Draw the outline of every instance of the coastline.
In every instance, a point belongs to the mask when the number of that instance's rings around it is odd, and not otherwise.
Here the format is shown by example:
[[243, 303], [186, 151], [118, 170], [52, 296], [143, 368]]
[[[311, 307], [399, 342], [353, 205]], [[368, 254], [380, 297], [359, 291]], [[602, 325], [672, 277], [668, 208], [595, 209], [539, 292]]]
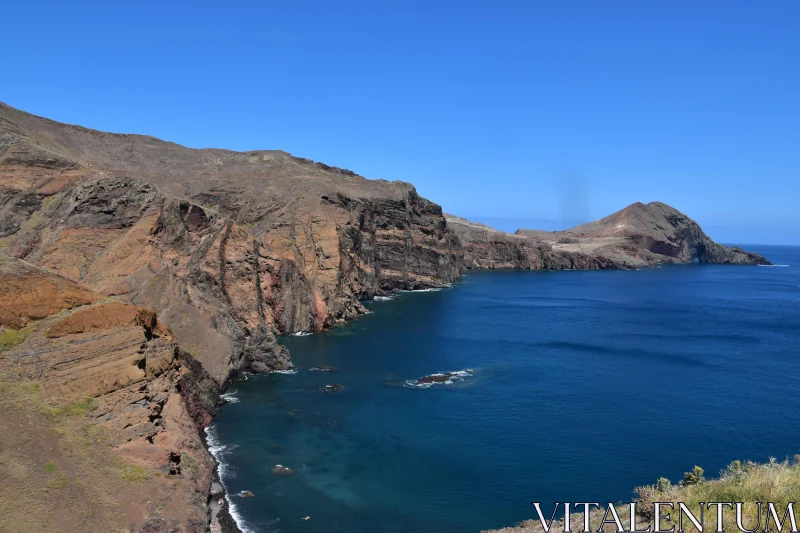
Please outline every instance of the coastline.
[[[205, 461], [203, 478], [191, 490], [198, 500], [192, 521], [201, 521], [214, 494], [210, 470], [220, 479], [218, 464], [204, 435], [227, 388], [247, 370], [265, 372], [293, 367], [285, 350], [276, 340], [276, 333], [302, 336], [354, 320], [366, 312], [362, 301], [385, 298], [397, 290], [439, 291], [469, 270], [601, 270], [686, 262], [769, 264], [761, 256], [714, 243], [694, 221], [664, 203], [633, 204], [605, 219], [563, 232], [501, 232], [459, 219], [451, 223], [439, 205], [420, 196], [410, 183], [368, 179], [354, 173], [276, 151], [253, 153], [188, 148], [151, 137], [114, 134], [63, 124], [0, 104], [0, 132], [9, 141], [0, 147], [0, 170], [8, 181], [8, 234], [0, 239], [4, 255], [37, 272], [27, 274], [35, 281], [47, 276], [74, 291], [86, 291], [102, 312], [108, 298], [117, 298], [112, 309], [136, 310], [163, 321], [164, 336], [143, 359], [139, 347], [141, 333], [121, 313], [118, 318], [129, 328], [131, 364], [124, 365], [125, 377], [179, 393], [186, 413], [173, 413], [163, 394], [152, 394], [135, 410], [143, 425], [120, 423], [130, 456], [144, 455], [155, 464], [178, 472], [182, 447], [152, 441], [163, 429], [160, 412], [194, 423], [180, 426]], [[55, 372], [48, 377], [53, 385], [108, 401], [109, 418], [134, 416], [115, 403], [114, 386], [95, 390], [91, 371], [80, 371], [74, 384]], [[13, 320], [4, 325], [13, 336], [30, 320], [33, 303], [10, 293], [7, 301]], [[99, 334], [89, 334], [100, 356], [121, 362]], [[161, 359], [168, 356], [167, 331], [183, 366], [168, 367]], [[22, 344], [22, 350], [55, 344], [40, 332]], [[36, 354], [42, 358], [66, 358], [67, 352], [54, 350]], [[69, 302], [58, 302], [49, 315], [54, 321]], [[157, 376], [169, 369], [175, 371], [156, 383]], [[145, 327], [145, 340], [150, 343], [151, 331]], [[151, 520], [164, 520], [156, 511]]]
[[[200, 436], [208, 454], [212, 457], [215, 465], [213, 472], [213, 480], [209, 488], [207, 499], [209, 509], [208, 513], [208, 527], [212, 533], [255, 533], [246, 526], [243, 519], [237, 510], [236, 504], [231, 498], [235, 496], [230, 494], [222, 479], [226, 465], [222, 457], [229, 446], [218, 442], [218, 438], [214, 432], [212, 417], [208, 425], [200, 430]], [[226, 396], [232, 383], [242, 378], [247, 379], [248, 371], [240, 368], [231, 372], [218, 392], [215, 404], [219, 406], [228, 403], [236, 403], [239, 401]], [[399, 293], [432, 292], [439, 291], [453, 287], [454, 282], [450, 282], [418, 290], [397, 288], [380, 295], [376, 295], [364, 301], [377, 301], [394, 298], [393, 294]], [[307, 336], [315, 334], [308, 332], [288, 333], [284, 336]], [[267, 373], [295, 373], [297, 370], [275, 370]], [[360, 315], [333, 326], [333, 328], [358, 319]], [[456, 281], [465, 274], [461, 273]], [[223, 503], [219, 504], [220, 499]]]
[[[218, 438], [214, 432], [212, 417], [208, 425], [200, 430], [200, 437], [208, 453], [213, 459], [215, 466], [213, 473], [213, 480], [209, 488], [207, 499], [209, 508], [208, 523], [211, 533], [255, 533], [246, 526], [243, 517], [238, 513], [236, 503], [230, 499], [235, 496], [230, 494], [222, 479], [226, 465], [222, 458], [229, 445], [218, 442]], [[226, 398], [230, 385], [239, 379], [247, 379], [249, 371], [241, 369], [237, 369], [230, 374], [219, 391], [215, 402], [217, 406], [227, 403], [239, 403], [236, 399]], [[397, 288], [380, 295], [376, 295], [364, 301], [380, 301], [386, 299], [394, 299], [393, 293], [420, 293], [440, 291], [454, 286], [456, 282], [448, 282], [432, 287], [427, 287], [423, 289], [409, 289]], [[306, 336], [315, 334], [307, 332], [285, 334], [285, 336]], [[295, 373], [297, 370], [275, 370], [267, 373]], [[332, 327], [340, 326], [358, 319], [360, 315]], [[456, 281], [466, 274], [461, 273]], [[224, 502], [222, 506], [218, 503], [220, 499]], [[479, 269], [488, 271], [491, 269]]]
[[217, 437], [213, 432], [213, 426], [209, 425], [203, 430], [203, 441], [215, 464], [213, 479], [208, 496], [209, 508], [209, 528], [212, 533], [249, 533], [248, 529], [243, 529], [243, 520], [239, 517], [235, 506], [222, 479], [222, 470], [225, 466], [221, 458], [225, 447], [216, 441]]
[[[428, 292], [432, 290], [430, 288], [425, 290], [415, 291], [397, 290], [391, 292], [398, 293]], [[248, 533], [249, 530], [247, 529], [246, 524], [242, 524], [242, 528], [237, 525], [239, 531], [243, 533]], [[477, 269], [474, 271], [477, 275], [481, 272], [491, 272], [492, 269]], [[444, 285], [435, 289], [436, 290], [441, 290], [448, 287], [448, 285]], [[646, 269], [655, 269], [659, 268], [659, 264], [651, 267], [647, 267]], [[230, 500], [236, 497], [233, 495], [229, 495]], [[466, 272], [462, 277], [466, 275], [468, 276], [470, 272]], [[509, 531], [514, 531], [513, 529], [509, 529]], [[513, 270], [509, 270], [509, 272], [513, 272]], [[645, 271], [645, 268], [641, 269]], [[223, 476], [224, 478], [224, 471]], [[235, 499], [234, 504], [235, 506]]]

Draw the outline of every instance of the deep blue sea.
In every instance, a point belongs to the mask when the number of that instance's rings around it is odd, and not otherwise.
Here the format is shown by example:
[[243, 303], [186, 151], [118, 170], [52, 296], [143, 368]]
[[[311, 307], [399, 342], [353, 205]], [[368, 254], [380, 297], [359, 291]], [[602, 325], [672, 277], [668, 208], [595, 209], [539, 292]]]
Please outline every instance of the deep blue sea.
[[[368, 303], [374, 313], [324, 334], [284, 339], [299, 370], [296, 374], [251, 376], [231, 387], [234, 401], [222, 407], [209, 433], [223, 464], [222, 476], [239, 520], [253, 532], [376, 533], [473, 533], [535, 517], [530, 501], [619, 501], [631, 498], [633, 488], [664, 476], [676, 481], [695, 464], [713, 476], [733, 459], [782, 459], [800, 452], [800, 247], [749, 246], [781, 267], [690, 265], [628, 271], [534, 272], [475, 272], [440, 291], [398, 294], [395, 300]], [[449, 384], [414, 389], [404, 383], [431, 373], [472, 369], [472, 375]], [[347, 386], [341, 393], [322, 394], [319, 388], [336, 382]], [[294, 469], [294, 476], [276, 476], [271, 471], [277, 463]], [[336, 372], [313, 372], [309, 366], [336, 366]], [[254, 492], [252, 499], [236, 496], [243, 489]]]

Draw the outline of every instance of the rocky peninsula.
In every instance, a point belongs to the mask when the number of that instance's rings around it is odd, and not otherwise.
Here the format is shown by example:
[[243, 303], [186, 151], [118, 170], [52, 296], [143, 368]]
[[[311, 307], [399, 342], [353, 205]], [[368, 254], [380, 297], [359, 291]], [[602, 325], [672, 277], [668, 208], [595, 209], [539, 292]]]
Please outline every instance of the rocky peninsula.
[[556, 233], [522, 230], [512, 235], [448, 215], [405, 182], [371, 181], [353, 172], [276, 151], [235, 152], [216, 149], [191, 149], [143, 135], [113, 134], [55, 122], [0, 104], [0, 399], [5, 413], [0, 425], [0, 505], [11, 522], [26, 523], [18, 513], [34, 511], [37, 518], [27, 531], [126, 531], [141, 533], [225, 531], [234, 529], [203, 436], [224, 390], [240, 373], [291, 369], [289, 353], [276, 342], [279, 334], [320, 331], [366, 313], [361, 302], [396, 290], [441, 287], [455, 280], [466, 269], [622, 269], [686, 262], [769, 264], [762, 256], [713, 243], [694, 221], [664, 203], [635, 204], [597, 222]]

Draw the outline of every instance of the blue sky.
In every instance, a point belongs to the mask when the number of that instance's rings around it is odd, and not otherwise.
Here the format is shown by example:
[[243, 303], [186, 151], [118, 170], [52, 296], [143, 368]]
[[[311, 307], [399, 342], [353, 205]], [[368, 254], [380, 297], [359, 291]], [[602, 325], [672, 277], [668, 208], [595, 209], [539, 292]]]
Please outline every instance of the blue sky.
[[4, 7], [4, 45], [0, 51], [0, 100], [29, 112], [104, 130], [149, 134], [193, 147], [221, 147], [239, 150], [275, 148], [356, 171], [370, 178], [403, 179], [450, 212], [510, 229], [531, 224], [552, 228], [601, 217], [636, 201], [664, 200], [698, 220], [712, 237], [725, 242], [800, 243], [800, 1], [763, 2], [708, 1], [698, 2], [280, 2], [14, 2]]

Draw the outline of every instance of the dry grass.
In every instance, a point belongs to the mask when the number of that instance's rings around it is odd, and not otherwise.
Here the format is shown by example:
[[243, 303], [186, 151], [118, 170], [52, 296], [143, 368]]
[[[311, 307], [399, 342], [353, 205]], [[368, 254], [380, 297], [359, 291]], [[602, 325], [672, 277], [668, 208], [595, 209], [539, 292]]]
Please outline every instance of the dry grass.
[[124, 462], [114, 453], [103, 429], [84, 416], [95, 407], [94, 400], [88, 399], [62, 405], [51, 405], [41, 399], [38, 383], [0, 381], [0, 469], [0, 533], [24, 533], [65, 532], [100, 533], [123, 530], [128, 520], [125, 516], [124, 505], [139, 482], [151, 476], [147, 469]]
[[[653, 502], [673, 502], [677, 508], [677, 502], [684, 502], [697, 517], [700, 513], [700, 502], [743, 502], [742, 510], [743, 524], [747, 529], [754, 529], [758, 522], [764, 528], [767, 511], [767, 502], [773, 502], [781, 519], [789, 502], [800, 502], [800, 457], [796, 456], [794, 461], [777, 462], [773, 457], [767, 464], [735, 461], [722, 471], [719, 478], [710, 480], [695, 477], [696, 472], [688, 472], [683, 481], [675, 486], [662, 477], [655, 485], [636, 488], [639, 498], [639, 506], [644, 510], [653, 508]], [[723, 518], [723, 527], [725, 531], [739, 531], [736, 522], [736, 512], [725, 507]], [[717, 523], [716, 507], [705, 510], [705, 529], [715, 531]], [[684, 518], [684, 527], [688, 530], [696, 530], [690, 523]], [[763, 502], [760, 519], [756, 502]], [[667, 530], [672, 524], [677, 525], [673, 520], [665, 522]], [[673, 519], [677, 518], [677, 514], [673, 514]], [[771, 519], [771, 527], [775, 527]]]
[[6, 329], [0, 332], [0, 359], [2, 357], [3, 352], [10, 350], [24, 341], [29, 336], [32, 331], [31, 326], [17, 330], [11, 329]]
[[[759, 463], [734, 461], [715, 479], [706, 479], [701, 468], [697, 467], [686, 473], [683, 480], [675, 484], [664, 478], [659, 479], [655, 484], [637, 488], [637, 528], [646, 529], [648, 525], [654, 525], [654, 502], [673, 503], [674, 509], [662, 508], [662, 518], [669, 514], [670, 520], [661, 519], [661, 530], [668, 530], [674, 526], [676, 533], [680, 528], [678, 503], [682, 502], [696, 518], [700, 520], [700, 503], [717, 502], [731, 503], [732, 507], [723, 507], [722, 531], [739, 532], [736, 520], [735, 502], [742, 502], [742, 523], [746, 529], [764, 531], [768, 510], [767, 502], [773, 503], [778, 515], [778, 520], [782, 519], [789, 503], [800, 501], [800, 456], [795, 456], [794, 461], [777, 462], [773, 457], [766, 463]], [[542, 533], [543, 529], [538, 519], [521, 522], [518, 526], [484, 533]], [[714, 532], [717, 528], [717, 507], [704, 507], [703, 532]], [[617, 505], [616, 509], [626, 530], [630, 530], [629, 505]], [[590, 520], [592, 532], [598, 531], [605, 509], [592, 511]], [[571, 515], [571, 528], [573, 532], [582, 532], [584, 527], [582, 514], [578, 512]], [[699, 531], [684, 514], [683, 527], [686, 532]], [[561, 533], [564, 529], [562, 519], [551, 526], [550, 533]], [[617, 529], [612, 523], [603, 526], [603, 532], [612, 533]], [[776, 531], [774, 520], [770, 512], [770, 531]], [[791, 522], [787, 519], [783, 529], [791, 530]], [[757, 502], [762, 502], [760, 520]], [[795, 515], [800, 520], [800, 510], [795, 509]]]

